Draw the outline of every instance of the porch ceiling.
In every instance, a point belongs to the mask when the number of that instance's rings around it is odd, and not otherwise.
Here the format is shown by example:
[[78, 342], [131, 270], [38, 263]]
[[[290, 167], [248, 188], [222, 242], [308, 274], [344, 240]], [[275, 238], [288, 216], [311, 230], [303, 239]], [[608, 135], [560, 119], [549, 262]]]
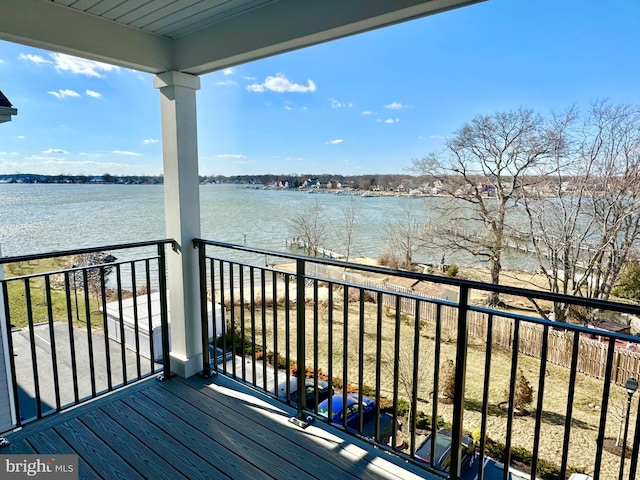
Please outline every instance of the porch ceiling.
[[179, 71], [197, 75], [373, 29], [479, 2], [484, 0], [168, 0], [0, 0], [0, 39], [33, 46], [152, 73]]

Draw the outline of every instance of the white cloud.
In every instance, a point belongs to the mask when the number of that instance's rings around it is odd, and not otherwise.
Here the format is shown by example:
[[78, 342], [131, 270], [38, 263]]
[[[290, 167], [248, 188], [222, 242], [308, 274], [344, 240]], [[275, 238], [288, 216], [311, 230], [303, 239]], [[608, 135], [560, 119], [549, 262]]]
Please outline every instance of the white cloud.
[[315, 84], [311, 79], [307, 80], [307, 85], [296, 84], [287, 79], [285, 75], [281, 73], [279, 73], [274, 76], [268, 76], [262, 84], [252, 84], [247, 86], [247, 90], [254, 92], [260, 92], [271, 91], [279, 93], [292, 92], [304, 93], [309, 92], [315, 92], [317, 88]]
[[54, 153], [59, 154], [65, 154], [69, 153], [61, 149], [54, 148], [50, 148], [41, 152], [45, 154], [50, 154]]
[[114, 150], [110, 153], [126, 156], [142, 156], [142, 154], [136, 152], [128, 151]]
[[52, 91], [46, 92], [60, 99], [62, 98], [69, 97], [80, 97], [80, 94], [73, 90], [68, 89], [62, 90], [62, 89], [57, 91]]
[[26, 139], [26, 136], [23, 135], [19, 135], [14, 138], [21, 139]]
[[79, 74], [88, 76], [101, 78], [103, 77], [102, 72], [119, 71], [119, 67], [89, 60], [83, 59], [60, 53], [52, 53], [51, 56], [53, 58], [56, 70], [60, 72], [69, 72], [75, 74]]
[[87, 89], [86, 91], [86, 95], [95, 98], [101, 98], [102, 96], [100, 93], [92, 90]]
[[409, 107], [408, 105], [404, 105], [400, 103], [396, 102], [391, 102], [393, 103], [384, 106], [385, 108], [394, 110], [398, 110]]
[[222, 158], [242, 159], [249, 158], [244, 155], [240, 154], [219, 154], [215, 157]]
[[157, 143], [160, 141], [157, 139], [146, 139], [142, 141], [144, 142], [142, 143], [147, 144], [152, 144]]
[[4, 62], [6, 61], [0, 58], [0, 64], [6, 63]]
[[376, 113], [372, 111], [364, 111], [360, 114], [365, 115], [373, 115]]
[[295, 162], [302, 161], [305, 159], [302, 157], [288, 157], [284, 160], [291, 162]]
[[236, 70], [235, 68], [227, 68], [223, 70], [223, 74], [226, 76], [235, 74]]
[[30, 61], [36, 64], [48, 64], [53, 63], [39, 55], [21, 53], [19, 56], [19, 59], [24, 60]]
[[386, 124], [391, 124], [396, 123], [400, 121], [399, 118], [394, 118], [396, 119], [390, 118], [389, 118], [385, 120], [379, 119], [377, 119], [377, 122], [382, 122]]
[[223, 80], [225, 81], [220, 81], [216, 82], [216, 85], [225, 86], [236, 86], [238, 85], [237, 82], [236, 82], [232, 80]]
[[345, 103], [340, 102], [334, 99], [329, 100], [331, 104], [331, 108], [337, 109], [338, 108], [349, 108], [353, 106], [353, 104], [351, 102]]
[[343, 139], [342, 139], [335, 139], [328, 142], [334, 145], [340, 144], [345, 142], [344, 141]]
[[282, 107], [284, 108], [283, 109], [290, 111], [293, 109], [290, 106], [286, 105]]

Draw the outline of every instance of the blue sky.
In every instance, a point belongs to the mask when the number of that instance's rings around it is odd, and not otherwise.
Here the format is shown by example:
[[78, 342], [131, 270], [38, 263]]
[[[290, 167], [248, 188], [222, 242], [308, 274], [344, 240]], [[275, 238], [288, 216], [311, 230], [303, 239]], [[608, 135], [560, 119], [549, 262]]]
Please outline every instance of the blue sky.
[[[201, 175], [306, 174], [336, 173], [345, 175], [405, 173], [413, 159], [441, 149], [443, 140], [476, 115], [529, 107], [543, 114], [575, 105], [585, 110], [593, 100], [607, 99], [614, 103], [640, 103], [640, 0], [492, 0], [483, 3], [202, 76], [198, 95], [199, 154]], [[154, 76], [0, 41], [0, 88], [19, 111], [13, 121], [0, 126], [0, 173], [154, 175], [162, 173], [159, 92], [151, 87]]]

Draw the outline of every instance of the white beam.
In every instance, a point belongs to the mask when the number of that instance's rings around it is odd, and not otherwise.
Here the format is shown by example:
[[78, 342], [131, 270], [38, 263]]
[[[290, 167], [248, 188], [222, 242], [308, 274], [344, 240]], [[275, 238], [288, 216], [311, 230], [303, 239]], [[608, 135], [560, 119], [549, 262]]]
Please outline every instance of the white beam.
[[200, 237], [200, 212], [196, 110], [196, 92], [200, 87], [200, 78], [179, 72], [166, 72], [154, 77], [154, 87], [160, 89], [164, 172], [166, 237], [177, 241], [179, 250], [168, 252], [168, 280], [171, 311], [171, 370], [180, 376], [188, 377], [202, 370], [202, 344], [201, 340], [198, 262], [197, 251], [193, 248], [192, 240]]
[[175, 40], [175, 69], [198, 75], [281, 53], [425, 16], [485, 1], [480, 0], [340, 0], [280, 0], [267, 7], [254, 10]]
[[0, 39], [23, 44], [151, 73], [158, 73], [173, 69], [171, 58], [173, 45], [170, 39], [154, 35], [69, 8], [46, 1], [38, 0], [0, 0]]

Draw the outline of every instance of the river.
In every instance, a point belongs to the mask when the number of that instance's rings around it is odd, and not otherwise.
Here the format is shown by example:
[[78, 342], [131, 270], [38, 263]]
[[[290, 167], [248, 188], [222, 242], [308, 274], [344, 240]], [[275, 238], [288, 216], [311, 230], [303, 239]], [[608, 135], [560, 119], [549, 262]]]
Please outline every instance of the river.
[[[160, 239], [165, 238], [163, 189], [162, 185], [22, 184], [0, 184], [0, 248], [4, 256], [11, 256]], [[317, 202], [325, 225], [327, 241], [323, 247], [341, 252], [339, 232], [345, 228], [343, 209], [353, 202], [357, 212], [351, 257], [362, 256], [376, 258], [387, 249], [385, 245], [385, 229], [391, 222], [403, 217], [408, 207], [419, 222], [429, 219], [430, 207], [438, 198], [412, 198], [404, 196], [367, 197], [331, 194], [311, 194], [299, 191], [255, 189], [234, 185], [202, 185], [200, 189], [201, 227], [202, 238], [281, 251], [286, 251], [286, 239], [295, 235], [292, 219], [313, 209]], [[438, 262], [441, 256], [431, 253], [419, 253], [414, 257], [421, 262]], [[474, 262], [461, 256], [447, 259], [448, 263], [470, 264]], [[505, 267], [509, 268], [511, 262], [507, 259]]]

